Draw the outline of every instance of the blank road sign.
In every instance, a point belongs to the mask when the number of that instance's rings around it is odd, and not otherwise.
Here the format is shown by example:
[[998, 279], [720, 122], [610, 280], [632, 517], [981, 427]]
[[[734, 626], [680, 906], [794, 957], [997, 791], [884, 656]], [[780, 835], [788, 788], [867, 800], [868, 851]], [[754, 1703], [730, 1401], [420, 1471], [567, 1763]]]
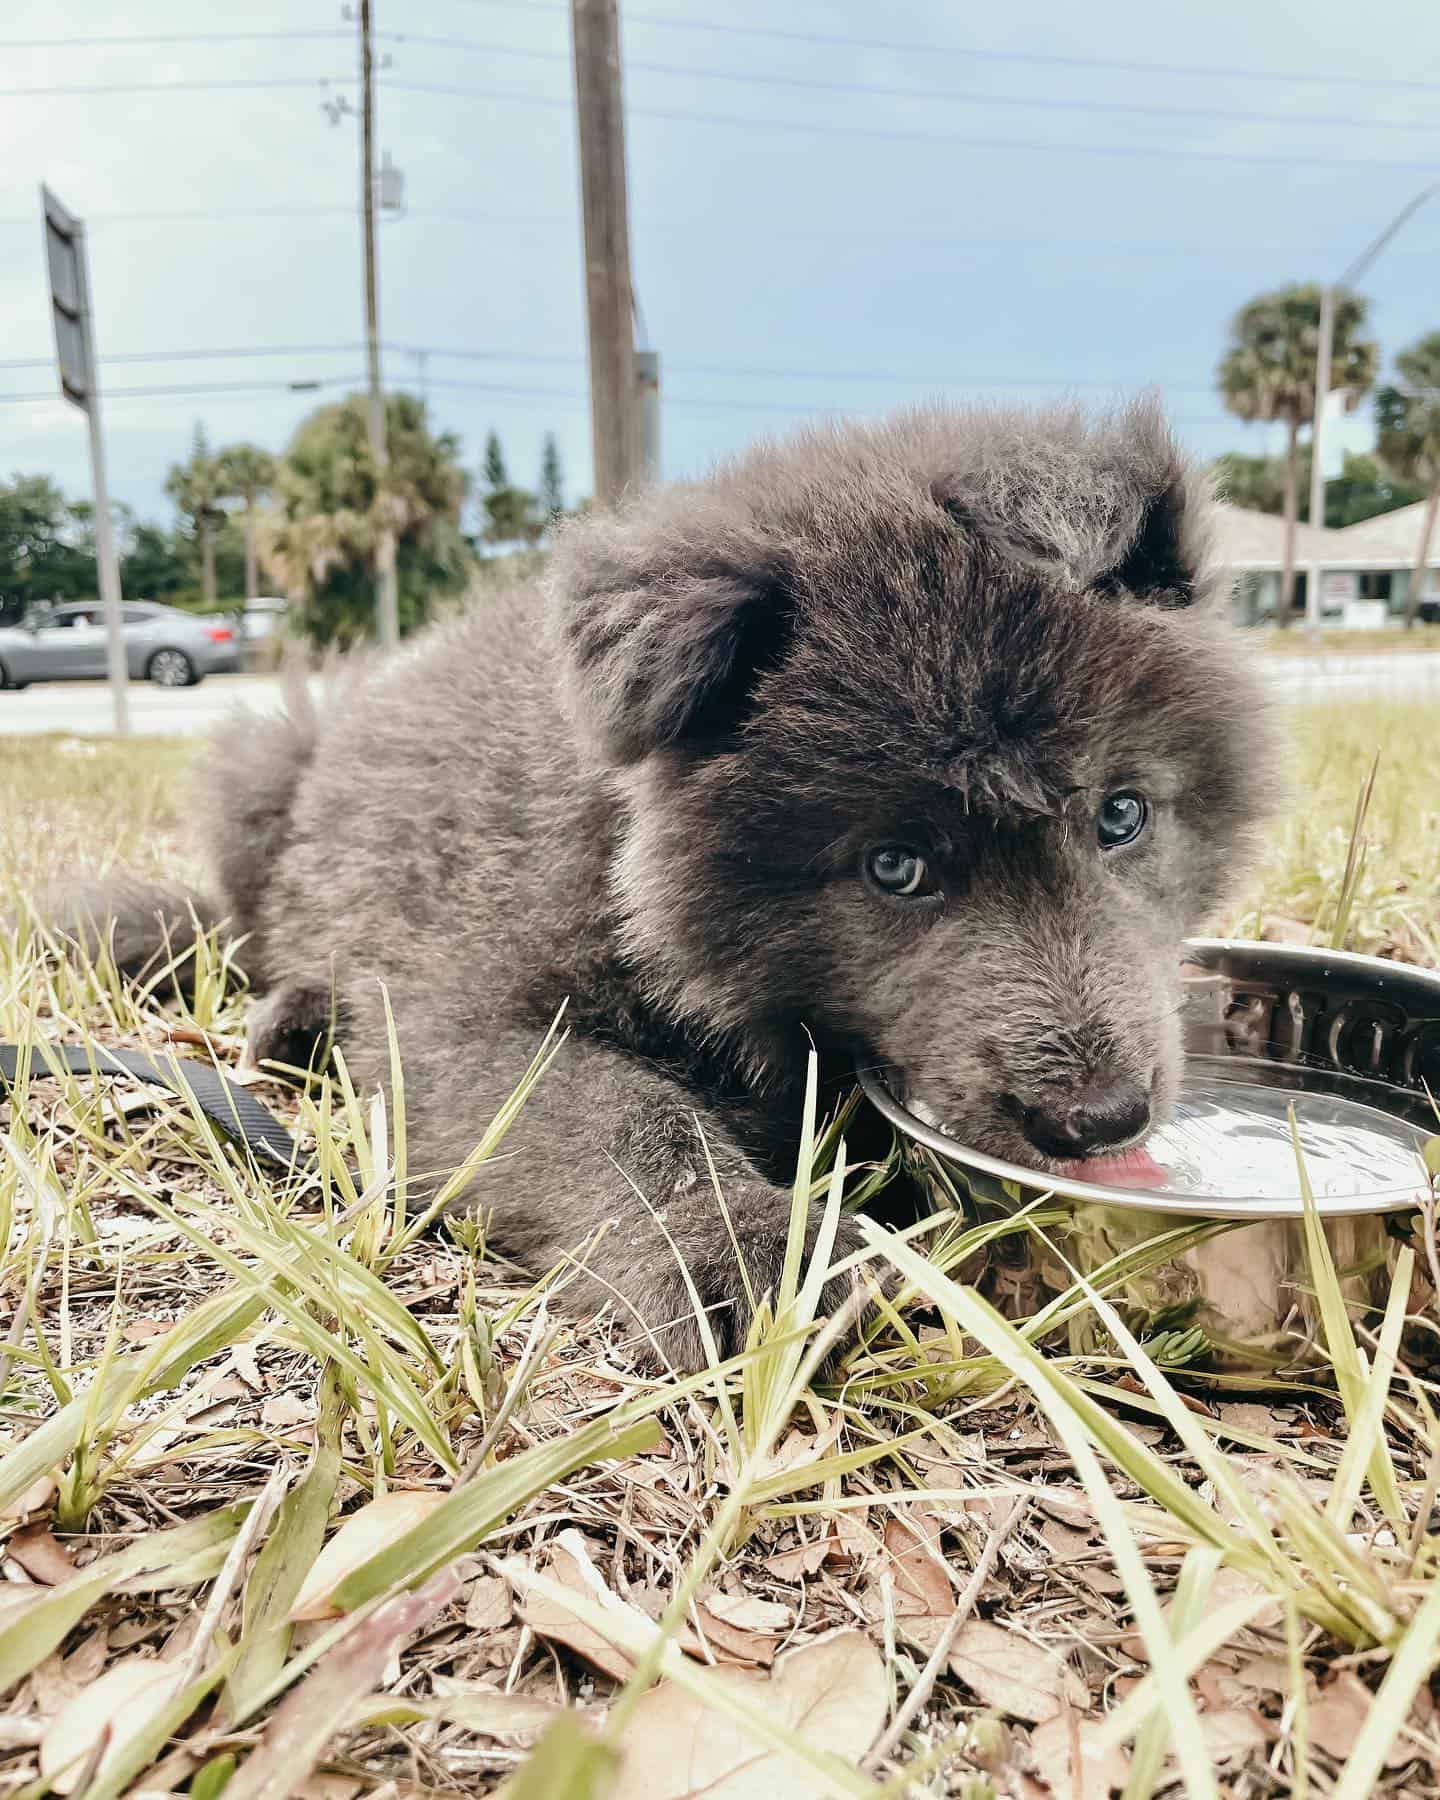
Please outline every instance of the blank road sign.
[[42, 187], [47, 261], [50, 284], [60, 382], [64, 395], [79, 405], [86, 405], [93, 388], [88, 337], [84, 321], [84, 279], [81, 264], [81, 226], [48, 189]]

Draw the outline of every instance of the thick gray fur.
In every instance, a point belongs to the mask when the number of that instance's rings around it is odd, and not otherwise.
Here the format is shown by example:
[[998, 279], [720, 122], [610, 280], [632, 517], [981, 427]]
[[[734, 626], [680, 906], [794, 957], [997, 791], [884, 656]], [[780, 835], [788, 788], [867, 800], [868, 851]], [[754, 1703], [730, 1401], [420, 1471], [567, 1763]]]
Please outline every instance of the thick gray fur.
[[[682, 1361], [700, 1352], [665, 1223], [728, 1347], [744, 1337], [743, 1290], [696, 1129], [703, 1126], [757, 1292], [779, 1276], [806, 1048], [885, 1061], [908, 1097], [961, 1138], [1039, 1167], [1018, 1114], [1107, 1080], [1140, 1082], [1163, 1114], [1179, 1072], [1177, 945], [1223, 897], [1270, 790], [1273, 759], [1256, 682], [1231, 640], [1209, 539], [1210, 495], [1148, 402], [1098, 423], [1077, 412], [912, 411], [879, 425], [817, 429], [565, 529], [542, 587], [516, 586], [430, 633], [390, 665], [359, 668], [315, 712], [301, 699], [286, 722], [229, 726], [210, 757], [204, 806], [220, 899], [261, 999], [251, 1047], [289, 1061], [333, 1021], [351, 1071], [366, 1085], [387, 1079], [386, 988], [404, 1059], [412, 1169], [438, 1176], [459, 1164], [524, 1071], [546, 1026], [567, 1000], [571, 1040], [466, 1201], [492, 1210], [496, 1246], [538, 1270], [589, 1244], [569, 1294], [578, 1307], [618, 1298]], [[862, 873], [866, 849], [895, 841], [922, 850], [943, 891], [917, 904], [877, 892]], [[1148, 795], [1153, 825], [1133, 850], [1102, 855], [1093, 824], [1103, 794], [1120, 785]]]

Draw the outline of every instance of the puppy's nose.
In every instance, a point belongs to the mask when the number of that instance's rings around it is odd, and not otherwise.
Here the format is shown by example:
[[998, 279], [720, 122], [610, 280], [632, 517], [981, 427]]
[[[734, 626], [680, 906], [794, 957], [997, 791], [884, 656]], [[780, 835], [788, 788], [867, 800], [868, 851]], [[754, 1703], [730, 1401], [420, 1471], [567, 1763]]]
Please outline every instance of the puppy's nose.
[[1074, 1158], [1138, 1140], [1151, 1121], [1148, 1093], [1135, 1081], [1121, 1081], [1108, 1085], [1092, 1084], [1077, 1095], [1062, 1097], [1025, 1109], [1023, 1122], [1027, 1139], [1043, 1153], [1058, 1158]]

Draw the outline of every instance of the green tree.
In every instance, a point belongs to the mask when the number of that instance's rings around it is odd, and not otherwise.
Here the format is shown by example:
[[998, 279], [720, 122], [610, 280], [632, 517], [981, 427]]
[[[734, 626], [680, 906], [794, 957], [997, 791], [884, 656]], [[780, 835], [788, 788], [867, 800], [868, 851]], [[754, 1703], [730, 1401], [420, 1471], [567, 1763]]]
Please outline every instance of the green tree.
[[220, 489], [223, 497], [240, 501], [242, 507], [244, 542], [244, 590], [246, 599], [253, 599], [259, 592], [258, 571], [257, 507], [261, 499], [269, 493], [275, 478], [276, 460], [270, 453], [253, 444], [239, 443], [222, 449], [217, 456]]
[[508, 487], [509, 481], [502, 448], [497, 433], [492, 430], [487, 435], [484, 452], [483, 477], [487, 492], [493, 492]]
[[[94, 597], [98, 590], [92, 511], [89, 502], [70, 503], [48, 475], [16, 475], [8, 482], [0, 482], [0, 618], [8, 622], [21, 618], [32, 605], [45, 600]], [[116, 506], [117, 534], [123, 537], [127, 527], [128, 513]]]
[[496, 548], [518, 545], [525, 548], [533, 547], [543, 535], [546, 523], [536, 496], [510, 482], [502, 448], [497, 434], [493, 430], [487, 434], [481, 473], [483, 487], [479, 497], [479, 535], [482, 543]]
[[[1282, 422], [1286, 427], [1282, 507], [1285, 523], [1280, 623], [1290, 623], [1294, 598], [1294, 542], [1297, 507], [1300, 429], [1314, 417], [1322, 289], [1314, 284], [1298, 284], [1256, 297], [1240, 310], [1231, 324], [1231, 340], [1218, 368], [1219, 390], [1228, 409], [1246, 421]], [[1335, 297], [1330, 390], [1345, 390], [1351, 407], [1374, 382], [1378, 347], [1359, 335], [1366, 321], [1368, 302], [1344, 290]]]
[[126, 596], [139, 599], [154, 599], [178, 593], [190, 585], [191, 578], [184, 546], [178, 542], [174, 533], [152, 523], [137, 522], [130, 533], [128, 545], [121, 559], [121, 587]]
[[261, 522], [261, 553], [297, 606], [299, 626], [314, 642], [351, 644], [373, 635], [375, 622], [374, 555], [382, 520], [395, 531], [401, 629], [411, 631], [428, 617], [436, 599], [463, 590], [474, 568], [473, 556], [458, 526], [467, 483], [454, 434], [430, 432], [423, 402], [407, 393], [391, 393], [386, 402], [389, 473], [381, 491], [366, 435], [366, 400], [361, 394], [319, 409], [301, 423], [278, 466], [273, 487], [274, 503]]
[[196, 423], [190, 456], [186, 462], [172, 465], [166, 480], [165, 491], [188, 526], [199, 546], [202, 592], [206, 605], [214, 606], [217, 596], [214, 535], [225, 517], [222, 502], [224, 491], [218, 459], [210, 452], [202, 424]]
[[540, 501], [545, 513], [547, 527], [551, 527], [563, 515], [565, 508], [563, 471], [557, 442], [554, 433], [546, 433], [543, 444], [540, 481]]
[[1277, 514], [1283, 510], [1284, 479], [1282, 458], [1227, 451], [1214, 461], [1212, 472], [1221, 498], [1232, 505], [1252, 511]]
[[[1350, 451], [1344, 455], [1342, 473], [1325, 484], [1325, 525], [1336, 530], [1414, 503], [1425, 496], [1423, 491], [1393, 479], [1375, 456]], [[1281, 457], [1251, 456], [1231, 451], [1218, 458], [1211, 468], [1222, 498], [1235, 506], [1278, 515], [1283, 511], [1284, 465]], [[1299, 450], [1298, 485], [1302, 492], [1308, 487], [1311, 459], [1308, 445]]]
[[1406, 606], [1406, 628], [1414, 626], [1423, 592], [1430, 547], [1440, 500], [1440, 331], [1429, 334], [1396, 357], [1396, 367], [1405, 385], [1382, 387], [1376, 398], [1380, 458], [1399, 479], [1423, 485], [1426, 501]]

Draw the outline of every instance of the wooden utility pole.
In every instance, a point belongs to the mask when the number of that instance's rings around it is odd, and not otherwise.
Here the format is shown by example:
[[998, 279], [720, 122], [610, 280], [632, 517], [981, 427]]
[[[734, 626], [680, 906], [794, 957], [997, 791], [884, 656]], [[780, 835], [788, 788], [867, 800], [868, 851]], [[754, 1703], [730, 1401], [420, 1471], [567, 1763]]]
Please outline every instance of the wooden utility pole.
[[610, 504], [642, 478], [641, 412], [634, 346], [634, 306], [629, 245], [627, 183], [619, 40], [618, 0], [571, 0], [586, 281], [593, 454], [596, 498], [601, 505]]
[[395, 648], [399, 638], [395, 535], [384, 514], [388, 504], [388, 451], [379, 343], [374, 127], [373, 14], [372, 0], [360, 0], [359, 15], [361, 71], [361, 196], [368, 386], [367, 429], [377, 483], [376, 504], [381, 516], [375, 556], [378, 640], [384, 648]]

